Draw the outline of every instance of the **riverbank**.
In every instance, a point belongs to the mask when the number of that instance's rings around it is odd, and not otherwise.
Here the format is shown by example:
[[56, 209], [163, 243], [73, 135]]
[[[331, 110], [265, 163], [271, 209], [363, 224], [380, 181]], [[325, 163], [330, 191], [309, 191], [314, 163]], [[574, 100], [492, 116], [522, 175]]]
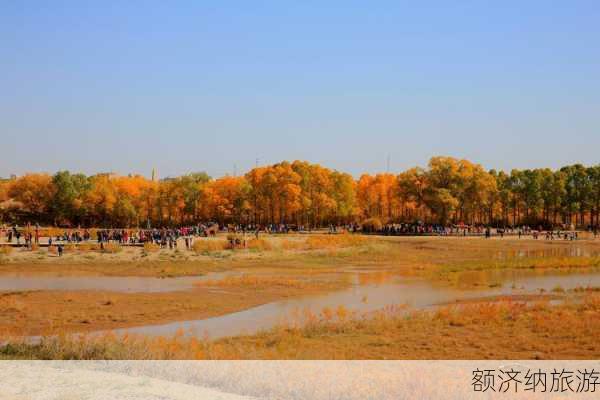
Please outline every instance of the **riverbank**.
[[393, 305], [406, 305], [423, 310], [446, 303], [495, 302], [499, 296], [506, 300], [520, 301], [529, 296], [560, 296], [574, 289], [584, 291], [598, 286], [600, 240], [542, 241], [533, 239], [429, 237], [425, 238], [361, 237], [327, 234], [310, 236], [265, 236], [251, 248], [230, 250], [210, 245], [197, 251], [129, 248], [112, 253], [74, 250], [61, 257], [24, 250], [9, 254], [0, 267], [0, 316], [0, 333], [2, 337], [82, 333], [112, 330], [134, 335], [171, 336], [180, 329], [195, 329], [197, 339], [208, 333], [212, 339], [272, 329], [283, 314], [306, 309], [313, 314], [325, 308], [355, 309], [370, 312]]
[[412, 311], [389, 308], [367, 318], [352, 317], [348, 310], [323, 310], [319, 315], [305, 316], [309, 320], [300, 327], [285, 325], [254, 335], [233, 337], [212, 341], [186, 337], [180, 334], [167, 338], [163, 337], [155, 338], [129, 336], [125, 338], [110, 334], [99, 337], [81, 337], [74, 339], [67, 337], [46, 338], [37, 344], [13, 342], [0, 348], [0, 357], [15, 359], [319, 359], [591, 359], [599, 359], [598, 334], [600, 327], [600, 296], [592, 291], [569, 295], [562, 303], [553, 305], [549, 299], [540, 298], [523, 301], [500, 300], [448, 306], [444, 306], [432, 311]]
[[271, 277], [265, 282], [244, 282], [224, 288], [210, 282], [198, 285], [191, 290], [166, 292], [128, 293], [114, 291], [86, 290], [50, 290], [6, 292], [0, 292], [0, 336], [24, 336], [87, 332], [156, 324], [192, 319], [203, 319], [236, 312], [263, 304], [290, 298], [326, 293], [341, 289], [349, 284], [341, 279], [335, 280], [314, 279], [301, 281], [287, 277]]
[[528, 238], [494, 238], [490, 239], [453, 237], [402, 237], [339, 235], [318, 234], [314, 235], [265, 235], [258, 241], [252, 242], [245, 248], [227, 249], [225, 237], [198, 239], [195, 250], [121, 247], [116, 245], [109, 251], [100, 251], [86, 246], [67, 248], [62, 258], [47, 249], [16, 249], [0, 254], [0, 276], [15, 274], [27, 275], [86, 276], [146, 276], [169, 277], [200, 275], [211, 272], [235, 269], [300, 271], [304, 270], [337, 271], [350, 268], [393, 272], [410, 275], [421, 274], [425, 271], [433, 271], [440, 276], [448, 272], [501, 268], [550, 268], [566, 266], [587, 267], [597, 267], [600, 262], [600, 240], [556, 241], [535, 240]]

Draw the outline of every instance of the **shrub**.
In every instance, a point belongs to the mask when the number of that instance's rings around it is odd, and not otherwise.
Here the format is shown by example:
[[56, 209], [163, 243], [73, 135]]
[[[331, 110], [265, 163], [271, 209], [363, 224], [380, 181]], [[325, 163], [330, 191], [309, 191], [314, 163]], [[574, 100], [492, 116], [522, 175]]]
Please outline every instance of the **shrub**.
[[197, 253], [208, 253], [225, 250], [225, 249], [229, 248], [228, 242], [223, 240], [217, 239], [198, 239], [193, 244], [193, 250]]
[[14, 251], [12, 250], [14, 250], [12, 246], [0, 246], [0, 254], [8, 256], [9, 255]]
[[306, 245], [305, 241], [303, 240], [293, 240], [287, 239], [283, 238], [285, 239], [281, 239], [280, 244], [281, 249], [286, 250], [297, 250], [304, 249]]
[[228, 248], [233, 249], [239, 248], [243, 248], [245, 244], [245, 238], [240, 235], [234, 234], [228, 234], [227, 236]]
[[373, 232], [378, 231], [382, 229], [383, 225], [380, 219], [376, 218], [370, 218], [365, 220], [361, 223], [363, 231], [369, 232]]
[[145, 252], [156, 252], [160, 250], [160, 247], [156, 244], [152, 242], [145, 242], [143, 247]]
[[71, 243], [72, 244], [65, 244], [63, 247], [64, 252], [72, 252], [76, 250], [77, 248], [77, 246], [76, 245]]
[[119, 244], [111, 243], [108, 243], [104, 244], [104, 250], [102, 250], [106, 253], [117, 253], [122, 251], [124, 249]]
[[77, 247], [79, 251], [87, 251], [98, 250], [99, 248], [99, 246], [98, 245], [87, 242], [85, 242], [78, 244], [78, 247]]
[[552, 290], [552, 292], [558, 293], [562, 293], [565, 292], [564, 288], [559, 285], [555, 286]]
[[247, 248], [251, 249], [252, 250], [271, 250], [272, 248], [272, 243], [265, 239], [260, 238], [258, 239], [250, 239], [247, 243]]
[[271, 288], [278, 287], [302, 289], [308, 287], [307, 282], [292, 278], [286, 277], [254, 276], [246, 275], [239, 276], [228, 276], [219, 280], [211, 280], [195, 282], [196, 286], [203, 287], [213, 287], [232, 288], [236, 287], [255, 288]]
[[309, 236], [306, 241], [306, 248], [311, 250], [320, 249], [328, 249], [344, 247], [360, 246], [365, 243], [367, 239], [363, 236], [346, 234], [340, 234], [336, 235], [319, 235]]
[[41, 232], [47, 236], [55, 237], [64, 233], [64, 230], [59, 228], [51, 227], [45, 229], [45, 233], [44, 231]]

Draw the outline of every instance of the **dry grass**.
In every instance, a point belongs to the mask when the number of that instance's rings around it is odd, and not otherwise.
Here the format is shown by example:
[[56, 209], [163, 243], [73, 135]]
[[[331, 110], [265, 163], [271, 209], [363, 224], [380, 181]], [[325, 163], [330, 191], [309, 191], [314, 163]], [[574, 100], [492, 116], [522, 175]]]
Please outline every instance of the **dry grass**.
[[78, 251], [83, 252], [96, 251], [100, 249], [98, 244], [86, 242], [84, 242], [79, 244], [78, 243], [77, 249]]
[[[77, 332], [208, 317], [241, 310], [256, 305], [293, 296], [330, 291], [348, 284], [330, 280], [346, 269], [360, 269], [359, 282], [365, 284], [382, 283], [396, 274], [419, 275], [451, 283], [463, 274], [486, 275], [489, 271], [526, 270], [541, 273], [554, 270], [566, 273], [600, 269], [600, 242], [580, 241], [576, 243], [465, 238], [406, 238], [368, 237], [346, 234], [316, 234], [310, 235], [266, 236], [248, 241], [248, 250], [230, 250], [224, 236], [195, 240], [194, 252], [156, 251], [140, 260], [140, 249], [125, 248], [118, 254], [107, 255], [91, 261], [86, 259], [85, 251], [67, 251], [64, 257], [45, 257], [49, 261], [36, 262], [29, 251], [20, 251], [0, 267], [0, 273], [130, 276], [171, 276], [202, 275], [209, 271], [240, 270], [248, 275], [200, 283], [194, 291], [177, 293], [126, 294], [95, 292], [34, 292], [2, 294], [0, 298], [0, 333], [13, 334], [20, 333]], [[89, 338], [78, 346], [67, 339], [50, 339], [36, 348], [17, 343], [4, 355], [9, 357], [76, 358], [411, 358], [600, 358], [599, 321], [598, 293], [593, 288], [563, 292], [557, 289], [554, 296], [587, 298], [581, 303], [574, 302], [555, 307], [544, 303], [528, 306], [513, 301], [490, 304], [463, 304], [459, 307], [446, 307], [435, 313], [383, 312], [366, 321], [343, 308], [323, 311], [318, 315], [302, 315], [303, 325], [284, 326], [258, 335], [225, 339], [214, 342], [197, 341], [192, 345], [184, 338], [159, 339], [129, 338], [125, 341]], [[574, 257], [569, 255], [573, 249], [584, 249], [586, 256]], [[181, 253], [192, 260], [180, 259]], [[225, 290], [211, 290], [211, 285]]]
[[309, 250], [328, 249], [350, 247], [356, 247], [365, 245], [369, 240], [367, 237], [359, 235], [345, 234], [338, 234], [334, 235], [312, 235], [307, 238], [305, 244], [305, 248]]
[[304, 241], [305, 240], [297, 240], [286, 238], [282, 238], [279, 242], [279, 249], [282, 250], [303, 250], [305, 246]]
[[159, 252], [160, 248], [157, 244], [150, 242], [145, 242], [143, 246], [143, 250], [146, 252], [151, 253]]
[[[151, 251], [140, 251], [136, 248], [125, 247], [119, 253], [110, 253], [110, 257], [91, 258], [85, 246], [77, 248], [81, 251], [71, 251], [67, 248], [63, 257], [40, 257], [36, 252], [22, 251], [2, 259], [0, 273], [32, 274], [37, 273], [64, 275], [74, 274], [87, 275], [180, 276], [213, 271], [234, 269], [246, 271], [264, 270], [285, 272], [310, 270], [314, 271], [331, 272], [356, 268], [375, 272], [383, 270], [403, 275], [420, 276], [452, 283], [468, 272], [509, 270], [513, 269], [537, 271], [559, 270], [565, 273], [599, 269], [600, 241], [554, 242], [509, 239], [449, 238], [439, 237], [415, 238], [363, 236], [348, 234], [314, 234], [310, 235], [264, 235], [258, 239], [248, 239], [248, 248], [232, 250], [224, 237], [196, 239], [193, 251], [167, 249], [160, 251], [153, 246]], [[567, 255], [575, 249], [580, 250], [589, 255], [574, 257]], [[48, 255], [56, 255], [56, 246], [48, 250]]]
[[229, 245], [227, 241], [222, 239], [199, 239], [194, 241], [193, 246], [193, 251], [199, 254], [209, 254], [222, 251], [228, 249]]
[[185, 338], [182, 332], [170, 338], [151, 338], [139, 336], [117, 336], [111, 333], [99, 335], [79, 335], [75, 337], [64, 335], [43, 338], [40, 343], [32, 345], [16, 340], [0, 348], [0, 359], [19, 359], [64, 360], [88, 360], [92, 359], [113, 360], [127, 360], [136, 359], [140, 360], [175, 359], [200, 359], [213, 358], [218, 355], [213, 352], [209, 343], [203, 340]]
[[123, 260], [119, 259], [119, 255], [111, 255], [111, 258], [91, 258], [90, 253], [83, 256], [76, 254], [66, 254], [61, 258], [56, 257], [57, 253], [56, 246], [52, 246], [47, 252], [54, 257], [47, 257], [51, 262], [4, 263], [0, 267], [0, 274], [12, 274], [17, 273], [21, 275], [72, 276], [124, 276], [157, 277], [200, 276], [212, 271], [224, 271], [224, 266], [216, 264], [213, 260], [200, 259], [196, 260], [175, 260], [147, 259], [143, 258]]
[[114, 254], [115, 253], [119, 253], [123, 251], [123, 247], [121, 245], [114, 243], [105, 243], [104, 246], [103, 252], [108, 253]]
[[[79, 247], [80, 251], [65, 251], [65, 258], [49, 257], [41, 258], [34, 252], [18, 252], [9, 258], [5, 257], [0, 268], [0, 273], [30, 273], [42, 271], [61, 275], [75, 272], [73, 266], [80, 265], [80, 272], [90, 275], [97, 274], [149, 276], [159, 270], [158, 276], [173, 276], [190, 275], [189, 263], [201, 263], [212, 270], [235, 269], [249, 270], [264, 269], [285, 271], [310, 269], [324, 271], [357, 268], [375, 271], [384, 270], [405, 275], [414, 275], [453, 282], [454, 276], [466, 271], [476, 271], [510, 269], [550, 270], [559, 269], [565, 272], [599, 268], [600, 241], [552, 242], [528, 240], [437, 237], [390, 237], [362, 236], [350, 234], [314, 234], [310, 235], [264, 235], [258, 239], [248, 239], [248, 249], [231, 249], [224, 236], [198, 239], [194, 242], [193, 251], [179, 250], [178, 257], [168, 257], [170, 250], [141, 252], [136, 248], [124, 247], [120, 253], [111, 253], [111, 257], [90, 260], [85, 247]], [[574, 249], [581, 250], [587, 255], [576, 257], [568, 256]], [[115, 265], [108, 270], [104, 265], [111, 262]], [[49, 254], [56, 254], [55, 247], [50, 249]], [[163, 263], [160, 269], [156, 263]], [[99, 266], [94, 270], [92, 264]]]
[[[46, 335], [61, 332], [83, 332], [212, 317], [243, 310], [252, 307], [286, 298], [323, 293], [344, 288], [348, 283], [342, 280], [301, 280], [277, 276], [263, 276], [259, 277], [246, 276], [215, 281], [202, 282], [193, 289], [179, 291], [138, 293], [99, 291], [95, 290], [83, 291], [63, 291], [59, 290], [4, 292], [0, 292], [0, 334]], [[226, 288], [226, 294], [221, 290], [211, 290], [212, 287]]]
[[64, 245], [63, 246], [63, 251], [66, 253], [72, 253], [78, 250], [78, 245], [77, 245], [73, 243], [68, 243]]
[[230, 276], [217, 280], [198, 281], [195, 285], [199, 287], [241, 288], [263, 289], [268, 288], [289, 288], [304, 289], [310, 287], [323, 286], [316, 282], [305, 281], [288, 277], [272, 276], [241, 275], [243, 276]]
[[389, 309], [376, 314], [367, 319], [325, 310], [319, 315], [308, 319], [301, 327], [282, 327], [257, 335], [222, 339], [212, 344], [218, 354], [225, 354], [226, 358], [285, 359], [536, 359], [598, 359], [600, 352], [598, 341], [600, 329], [600, 295], [587, 295], [581, 302], [576, 301], [557, 306], [550, 306], [548, 302], [542, 301], [528, 305], [522, 302], [505, 301], [442, 307], [435, 312], [421, 311], [410, 313], [402, 309]]
[[[63, 249], [65, 253], [73, 254], [95, 252], [103, 252], [113, 254], [119, 253], [123, 251], [123, 247], [117, 243], [105, 243], [102, 250], [101, 244], [96, 243], [82, 242], [80, 243], [68, 243], [63, 245]], [[57, 246], [55, 245], [48, 248], [48, 253], [53, 254], [57, 254]]]
[[453, 264], [448, 267], [449, 271], [470, 270], [510, 269], [567, 269], [590, 268], [600, 268], [600, 257], [587, 257], [583, 256], [577, 257], [553, 256], [547, 256], [545, 257], [523, 257], [498, 260], [493, 260], [485, 259], [474, 262], [473, 261]]
[[391, 272], [383, 270], [384, 271], [379, 271], [363, 273], [358, 273], [358, 281], [360, 285], [364, 285], [383, 284], [388, 282], [396, 275]]
[[247, 241], [246, 246], [248, 249], [256, 251], [269, 251], [273, 249], [273, 243], [270, 241], [266, 239], [262, 238], [257, 238], [259, 239], [254, 238]]
[[0, 246], [0, 255], [8, 256], [12, 254], [14, 250], [12, 246]]
[[212, 341], [186, 337], [181, 331], [172, 338], [118, 337], [113, 335], [45, 338], [40, 344], [30, 345], [17, 341], [0, 349], [0, 356], [7, 358], [70, 359], [599, 359], [598, 334], [600, 327], [600, 295], [588, 294], [578, 300], [553, 307], [543, 300], [527, 305], [521, 302], [503, 301], [491, 303], [477, 303], [443, 307], [435, 311], [409, 312], [402, 308], [389, 308], [366, 318], [352, 314], [342, 307], [336, 310], [324, 310], [318, 315], [305, 315], [302, 326], [282, 326], [253, 336], [242, 336]]
[[435, 280], [442, 280], [453, 285], [461, 285], [478, 277], [484, 280], [491, 278], [489, 273], [512, 271], [523, 271], [534, 274], [542, 274], [550, 272], [568, 273], [573, 272], [586, 272], [595, 271], [600, 269], [600, 257], [593, 256], [593, 257], [584, 256], [578, 257], [548, 256], [546, 257], [523, 257], [498, 260], [490, 259], [483, 259], [474, 261], [470, 260], [465, 262], [454, 262], [447, 265], [440, 265], [433, 268], [429, 268], [423, 275]]

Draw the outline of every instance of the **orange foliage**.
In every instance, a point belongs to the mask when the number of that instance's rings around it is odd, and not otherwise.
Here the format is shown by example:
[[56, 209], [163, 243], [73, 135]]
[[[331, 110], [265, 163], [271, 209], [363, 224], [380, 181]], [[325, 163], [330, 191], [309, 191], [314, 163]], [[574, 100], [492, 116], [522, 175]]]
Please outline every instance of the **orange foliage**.
[[481, 165], [450, 157], [432, 157], [427, 168], [412, 168], [397, 175], [386, 173], [372, 175], [364, 174], [357, 180], [348, 174], [303, 161], [284, 162], [255, 168], [240, 177], [225, 176], [214, 180], [202, 172], [154, 181], [139, 175], [121, 176], [110, 174], [99, 174], [88, 177], [82, 174], [70, 175], [67, 170], [53, 176], [45, 174], [29, 174], [9, 180], [0, 180], [0, 220], [78, 226], [145, 226], [148, 221], [155, 226], [194, 224], [200, 221], [215, 221], [221, 224], [256, 223], [261, 225], [286, 223], [307, 227], [318, 227], [377, 219], [383, 223], [412, 222], [417, 220], [442, 223], [486, 223], [502, 221], [507, 225], [510, 213], [514, 224], [523, 221], [572, 222], [573, 216], [579, 225], [600, 225], [600, 167], [568, 166], [556, 171], [545, 169], [505, 172], [485, 171]]
[[41, 213], [46, 210], [54, 193], [54, 189], [52, 185], [52, 176], [45, 174], [28, 174], [9, 182], [8, 187], [8, 196], [21, 203], [24, 210], [33, 213]]

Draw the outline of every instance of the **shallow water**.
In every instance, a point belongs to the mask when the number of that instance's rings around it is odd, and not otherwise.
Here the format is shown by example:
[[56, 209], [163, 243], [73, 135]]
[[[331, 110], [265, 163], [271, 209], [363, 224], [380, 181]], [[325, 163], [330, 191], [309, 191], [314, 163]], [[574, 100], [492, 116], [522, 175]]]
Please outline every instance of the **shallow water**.
[[521, 271], [490, 271], [490, 282], [497, 282], [489, 285], [496, 286], [499, 284], [502, 288], [504, 294], [512, 294], [516, 293], [520, 290], [528, 293], [541, 290], [550, 291], [561, 288], [565, 290], [581, 287], [596, 287], [600, 286], [600, 272], [586, 273], [574, 273], [572, 272], [559, 274], [555, 272], [549, 273], [538, 273], [534, 274]]
[[502, 250], [496, 253], [496, 258], [500, 259], [521, 258], [558, 257], [595, 257], [600, 256], [600, 251], [594, 248], [575, 246], [571, 245], [569, 241], [563, 243], [562, 239], [549, 242], [544, 242], [548, 244], [546, 248]]
[[348, 289], [332, 293], [274, 302], [218, 317], [199, 320], [182, 321], [164, 324], [114, 330], [119, 334], [124, 333], [163, 336], [171, 336], [179, 331], [200, 337], [216, 338], [244, 334], [250, 334], [273, 327], [282, 322], [293, 322], [294, 316], [301, 317], [306, 310], [319, 314], [326, 306], [332, 309], [342, 306], [357, 312], [366, 312], [378, 310], [390, 305], [407, 305], [413, 308], [422, 309], [445, 303], [490, 296], [516, 294], [537, 293], [541, 289], [549, 291], [558, 286], [566, 290], [582, 286], [600, 286], [600, 273], [588, 274], [553, 275], [529, 277], [517, 274], [495, 287], [482, 289], [466, 290], [435, 286], [425, 280], [409, 279], [397, 279], [388, 283], [363, 285], [359, 283]]
[[191, 276], [171, 278], [141, 277], [69, 277], [7, 275], [0, 276], [0, 291], [58, 290], [63, 291], [87, 291], [91, 290], [133, 293], [153, 293], [192, 290], [195, 282], [206, 280], [221, 279], [229, 274], [229, 272], [221, 272], [217, 273], [211, 273], [201, 276]]

